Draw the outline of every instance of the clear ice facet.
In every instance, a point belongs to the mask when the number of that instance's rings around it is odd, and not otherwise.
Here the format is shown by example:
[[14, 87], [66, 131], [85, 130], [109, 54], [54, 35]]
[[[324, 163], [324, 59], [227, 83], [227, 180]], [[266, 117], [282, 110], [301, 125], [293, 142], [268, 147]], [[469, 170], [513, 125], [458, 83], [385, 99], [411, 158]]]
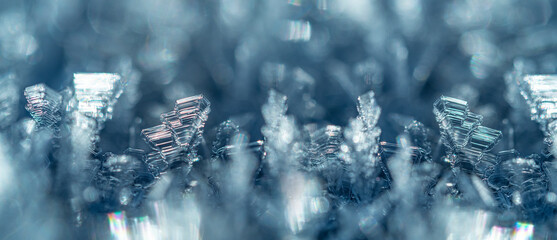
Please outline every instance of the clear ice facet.
[[309, 155], [307, 159], [304, 164], [309, 170], [314, 169], [316, 170], [323, 169], [333, 161], [339, 161], [340, 148], [344, 141], [343, 136], [343, 130], [340, 126], [332, 125], [328, 125], [324, 127], [309, 133], [310, 141], [309, 147], [308, 149]]
[[27, 102], [25, 107], [39, 126], [49, 127], [57, 123], [61, 120], [61, 109], [63, 100], [62, 95], [55, 91], [50, 88], [44, 84], [38, 84], [25, 88], [24, 92]]
[[210, 111], [210, 102], [202, 95], [197, 95], [191, 97], [183, 98], [176, 101], [174, 110], [164, 117], [161, 114], [161, 119], [165, 119], [163, 121], [172, 131], [174, 135], [176, 143], [185, 150], [186, 150], [195, 144], [194, 140], [199, 139], [202, 133]]
[[530, 108], [532, 120], [539, 122], [544, 128], [547, 123], [557, 119], [557, 75], [527, 75], [518, 78], [519, 82], [518, 82], [522, 96], [524, 97]]
[[86, 116], [94, 119], [98, 122], [103, 123], [107, 120], [112, 118], [112, 114], [114, 105], [121, 94], [125, 85], [125, 81], [117, 74], [107, 73], [75, 73], [73, 81], [75, 93], [75, 98], [77, 102], [76, 110]]
[[161, 120], [163, 124], [142, 130], [142, 135], [151, 148], [158, 153], [148, 153], [146, 161], [147, 163], [157, 174], [178, 163], [184, 159], [191, 162], [197, 161], [196, 152], [193, 147], [200, 143], [202, 136], [204, 125], [210, 111], [210, 102], [201, 95], [194, 96], [177, 100], [173, 111], [161, 114]]
[[496, 162], [496, 157], [492, 154], [488, 153], [499, 141], [502, 137], [501, 131], [495, 130], [487, 127], [481, 126], [482, 116], [474, 113], [470, 112], [467, 102], [459, 99], [443, 96], [434, 103], [434, 113], [437, 121], [440, 127], [442, 140], [444, 145], [449, 148], [449, 154], [447, 158], [451, 164], [465, 170], [477, 172], [479, 176], [485, 179], [490, 175]]
[[153, 127], [142, 130], [142, 135], [144, 136], [145, 140], [155, 151], [159, 152], [162, 157], [166, 159], [167, 158], [172, 158], [177, 156], [180, 152], [180, 148], [175, 142], [174, 138], [169, 128], [165, 125], [161, 124]]
[[230, 145], [231, 140], [234, 136], [240, 132], [239, 126], [234, 123], [233, 121], [229, 120], [227, 120], [219, 125], [217, 129], [216, 138], [213, 142], [212, 152], [217, 155], [218, 155], [222, 154], [225, 150], [226, 146]]
[[482, 117], [478, 115], [469, 112], [469, 109], [466, 101], [449, 97], [441, 96], [434, 104], [434, 112], [436, 119], [440, 126], [443, 142], [448, 148], [460, 149], [466, 144], [471, 133], [474, 128], [481, 123]]

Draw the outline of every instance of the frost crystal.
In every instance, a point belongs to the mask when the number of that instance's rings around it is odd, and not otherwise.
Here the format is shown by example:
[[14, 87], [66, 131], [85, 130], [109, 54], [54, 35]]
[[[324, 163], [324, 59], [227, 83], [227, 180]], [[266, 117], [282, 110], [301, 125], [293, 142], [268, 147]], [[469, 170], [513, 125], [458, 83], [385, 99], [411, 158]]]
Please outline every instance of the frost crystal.
[[341, 152], [340, 148], [344, 141], [342, 134], [342, 128], [338, 126], [332, 125], [328, 125], [325, 127], [309, 133], [310, 137], [310, 145], [308, 151], [309, 156], [307, 159], [308, 161], [304, 164], [307, 168], [312, 169], [317, 169], [324, 168], [330, 163], [335, 161], [339, 161], [339, 159]]
[[485, 154], [501, 139], [502, 135], [501, 131], [481, 126], [482, 116], [470, 112], [466, 101], [443, 96], [434, 103], [434, 112], [436, 119], [439, 124], [444, 145], [449, 148], [450, 152], [448, 159], [452, 163], [469, 170], [475, 169], [478, 164], [482, 164], [486, 161], [489, 162], [493, 155]]
[[[384, 142], [380, 142], [380, 149], [379, 154], [382, 160], [382, 161], [387, 162], [389, 158], [390, 158], [395, 155], [395, 154], [401, 150], [401, 146], [397, 144], [390, 143]], [[419, 147], [411, 146], [407, 146], [408, 149], [410, 153], [411, 160], [412, 163], [417, 164], [421, 163], [427, 160], [426, 155], [427, 154], [425, 150]]]
[[161, 121], [171, 130], [177, 144], [185, 150], [188, 150], [192, 145], [196, 145], [195, 140], [199, 140], [210, 110], [210, 102], [201, 95], [197, 95], [191, 97], [180, 99], [176, 101], [174, 110], [167, 113], [161, 114]]
[[548, 189], [548, 180], [546, 175], [539, 164], [539, 156], [533, 155], [526, 158], [517, 158], [501, 163], [503, 169], [509, 182], [509, 188], [515, 191], [512, 196], [512, 200], [515, 205], [519, 206], [525, 216], [531, 219], [544, 219], [546, 212], [545, 206], [546, 196]]
[[[547, 138], [548, 143], [556, 142], [557, 138], [557, 112], [557, 75], [526, 75], [522, 77], [517, 77], [521, 93], [530, 108], [531, 119], [537, 121], [544, 132]], [[551, 152], [555, 155], [557, 152], [557, 144], [552, 144]]]
[[420, 148], [425, 152], [427, 159], [427, 161], [431, 161], [431, 144], [428, 138], [428, 129], [422, 123], [417, 121], [414, 121], [406, 126], [405, 127], [405, 133], [409, 136], [409, 140], [410, 140], [412, 144], [410, 145]]
[[197, 161], [196, 153], [193, 147], [197, 145], [201, 141], [204, 125], [210, 111], [210, 102], [200, 94], [195, 96], [189, 97], [177, 100], [173, 111], [161, 114], [161, 120], [163, 124], [142, 130], [141, 133], [150, 147], [158, 153], [160, 157], [153, 153], [147, 154], [146, 162], [154, 169], [162, 171], [169, 167], [182, 161], [184, 155], [188, 162]]
[[381, 108], [377, 104], [374, 97], [374, 93], [375, 92], [371, 91], [359, 97], [358, 98], [358, 106], [357, 106], [359, 114], [359, 118], [361, 119], [365, 126], [369, 130], [374, 129], [378, 121], [379, 117], [381, 113]]
[[286, 96], [271, 89], [269, 92], [269, 97], [267, 103], [262, 108], [262, 112], [266, 125], [262, 127], [261, 131], [266, 140], [265, 150], [268, 154], [268, 161], [272, 172], [276, 173], [288, 165], [297, 165], [298, 154], [301, 149], [298, 139], [300, 135], [300, 133], [292, 117], [285, 115], [287, 108], [286, 102], [287, 98]]
[[160, 153], [162, 157], [166, 159], [176, 157], [180, 152], [180, 150], [176, 143], [175, 144], [174, 138], [169, 128], [165, 125], [158, 125], [153, 127], [142, 130], [142, 134], [149, 145], [156, 151]]
[[381, 130], [376, 125], [378, 121], [381, 110], [374, 100], [374, 93], [371, 91], [358, 98], [358, 108], [359, 116], [351, 120], [347, 129], [345, 130], [344, 135], [347, 143], [347, 147], [351, 149], [348, 159], [349, 164], [348, 169], [352, 191], [356, 198], [362, 201], [368, 201], [374, 198], [381, 190], [386, 188], [389, 184], [388, 176], [380, 176], [387, 167], [381, 166], [378, 155], [379, 147], [379, 137]]
[[376, 103], [374, 97], [374, 93], [371, 91], [358, 98], [358, 109], [359, 115], [357, 118], [350, 121], [350, 126], [345, 131], [345, 136], [348, 141], [353, 147], [356, 152], [359, 156], [355, 159], [362, 159], [365, 163], [363, 164], [373, 166], [376, 161], [376, 156], [379, 149], [379, 137], [381, 130], [376, 125], [378, 121], [381, 111], [380, 107]]
[[61, 119], [62, 95], [61, 95], [47, 86], [43, 84], [38, 84], [25, 88], [24, 94], [27, 100], [26, 109], [30, 113], [33, 118], [40, 126], [49, 127], [58, 123]]
[[228, 120], [222, 123], [221, 123], [217, 129], [216, 138], [213, 144], [212, 150], [213, 154], [219, 155], [223, 153], [224, 152], [226, 147], [230, 144], [233, 137], [240, 132], [239, 128], [240, 127], [233, 122], [233, 121]]
[[125, 83], [118, 74], [104, 73], [76, 73], [73, 80], [74, 84], [76, 104], [76, 110], [86, 116], [95, 119], [100, 124], [104, 123], [106, 120], [111, 119], [114, 105], [121, 94], [125, 85]]
[[530, 108], [532, 120], [535, 120], [541, 124], [544, 125], [552, 121], [557, 118], [557, 75], [527, 75], [520, 79], [519, 85], [521, 90], [521, 93], [526, 100]]

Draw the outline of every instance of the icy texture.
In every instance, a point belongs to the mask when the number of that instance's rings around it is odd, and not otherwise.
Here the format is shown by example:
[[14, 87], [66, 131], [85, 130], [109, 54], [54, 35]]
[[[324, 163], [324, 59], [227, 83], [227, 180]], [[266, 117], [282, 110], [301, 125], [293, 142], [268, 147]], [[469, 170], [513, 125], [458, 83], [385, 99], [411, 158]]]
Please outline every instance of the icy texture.
[[[547, 138], [546, 140], [549, 144], [556, 142], [557, 136], [557, 122], [555, 121], [557, 118], [557, 75], [526, 75], [520, 76], [520, 75], [516, 77], [522, 95], [526, 101], [530, 109], [530, 113], [531, 119], [539, 123]], [[550, 151], [555, 155], [557, 152], [557, 145], [552, 144]]]
[[76, 73], [73, 80], [75, 93], [75, 98], [77, 102], [75, 107], [77, 111], [86, 116], [95, 119], [100, 124], [104, 123], [107, 120], [112, 118], [112, 116], [114, 105], [123, 91], [126, 82], [117, 74], [105, 73]]
[[239, 126], [232, 121], [228, 120], [219, 125], [217, 130], [215, 142], [214, 140], [212, 147], [212, 152], [217, 155], [220, 155], [224, 153], [231, 142], [233, 137], [240, 132]]
[[170, 158], [177, 157], [181, 150], [175, 142], [174, 138], [169, 128], [165, 125], [158, 125], [153, 127], [142, 130], [142, 134], [151, 147], [155, 150], [160, 153], [163, 158]]
[[157, 152], [159, 156], [154, 153], [147, 153], [146, 163], [158, 174], [170, 167], [183, 161], [197, 161], [196, 152], [193, 148], [200, 143], [202, 136], [204, 125], [210, 111], [210, 103], [202, 94], [190, 97], [180, 99], [175, 102], [174, 110], [161, 114], [161, 120], [163, 124], [141, 130], [141, 133], [145, 140], [153, 150]]
[[308, 161], [304, 164], [306, 168], [318, 170], [318, 169], [328, 167], [326, 166], [336, 161], [340, 161], [341, 146], [344, 142], [342, 132], [342, 128], [338, 126], [332, 125], [327, 125], [327, 126], [309, 133], [310, 137], [310, 144], [307, 150], [309, 155], [307, 159]]
[[40, 126], [49, 127], [56, 124], [61, 120], [62, 96], [58, 93], [47, 86], [43, 84], [38, 84], [25, 88], [24, 94], [27, 100], [27, 103], [25, 107], [30, 113], [33, 118]]
[[427, 161], [431, 161], [431, 153], [432, 149], [431, 147], [431, 143], [429, 139], [429, 130], [425, 127], [423, 123], [417, 121], [413, 121], [412, 123], [406, 126], [404, 130], [412, 144], [414, 146], [422, 149], [426, 155]]
[[347, 159], [349, 163], [348, 172], [352, 186], [354, 197], [362, 201], [368, 201], [374, 197], [389, 185], [388, 179], [378, 177], [384, 171], [381, 168], [378, 154], [379, 148], [379, 136], [381, 131], [377, 124], [381, 110], [375, 101], [374, 97], [374, 93], [371, 91], [358, 98], [358, 103], [357, 108], [359, 114], [357, 118], [350, 120], [349, 126], [345, 129], [344, 134], [348, 147], [351, 153]]
[[[400, 150], [400, 146], [397, 144], [390, 143], [384, 142], [380, 142], [380, 152], [379, 152], [381, 159], [385, 162]], [[427, 161], [427, 153], [424, 149], [417, 147], [412, 146], [408, 146], [408, 150], [409, 150], [412, 162], [412, 163], [417, 164]]]
[[195, 141], [200, 139], [203, 132], [204, 125], [210, 111], [210, 104], [208, 100], [201, 95], [197, 95], [191, 97], [180, 99], [176, 101], [174, 110], [166, 113], [161, 114], [161, 120], [172, 132], [176, 143], [186, 151], [193, 145], [197, 144]]
[[481, 122], [482, 116], [474, 114], [470, 112], [466, 101], [443, 96], [434, 103], [434, 113], [437, 121], [440, 127], [442, 136], [444, 140], [444, 144], [448, 147], [455, 150], [460, 150], [467, 142], [472, 132]]
[[530, 107], [531, 118], [543, 125], [545, 125], [557, 118], [557, 75], [525, 75], [521, 80], [519, 77], [519, 85], [521, 89], [521, 92]]
[[349, 128], [345, 130], [345, 137], [353, 146], [358, 154], [362, 154], [357, 158], [361, 157], [367, 160], [368, 164], [375, 164], [375, 156], [378, 150], [378, 140], [381, 130], [376, 126], [381, 110], [375, 101], [373, 92], [368, 92], [358, 98], [358, 110], [359, 114], [357, 118], [351, 120], [350, 123]]
[[448, 159], [453, 165], [457, 165], [465, 169], [471, 170], [477, 168], [483, 169], [485, 167], [481, 165], [485, 162], [491, 162], [492, 156], [486, 153], [496, 145], [502, 137], [501, 131], [481, 126], [482, 116], [470, 112], [466, 101], [443, 96], [434, 103], [434, 113], [437, 121], [440, 127], [444, 145], [449, 148], [450, 153]]
[[546, 217], [547, 211], [545, 202], [548, 189], [548, 180], [539, 163], [539, 159], [536, 159], [536, 156], [532, 156], [528, 158], [518, 158], [502, 163], [502, 167], [507, 173], [509, 181], [509, 187], [519, 192], [513, 193], [512, 200], [515, 205], [518, 205], [525, 215], [531, 219], [543, 219]]
[[271, 90], [266, 104], [262, 108], [263, 117], [266, 125], [262, 127], [261, 131], [266, 140], [265, 151], [269, 154], [267, 158], [271, 169], [271, 174], [276, 174], [289, 166], [294, 166], [298, 165], [297, 159], [299, 156], [301, 149], [301, 144], [298, 142], [300, 133], [292, 117], [286, 115], [287, 107], [287, 97], [273, 90]]

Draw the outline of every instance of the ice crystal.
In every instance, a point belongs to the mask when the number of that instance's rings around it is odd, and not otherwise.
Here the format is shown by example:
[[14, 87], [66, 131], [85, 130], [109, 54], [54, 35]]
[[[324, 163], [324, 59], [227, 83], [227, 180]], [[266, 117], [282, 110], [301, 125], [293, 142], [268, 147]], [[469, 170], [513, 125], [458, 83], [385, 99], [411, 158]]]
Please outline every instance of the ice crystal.
[[175, 102], [174, 110], [161, 114], [161, 120], [163, 124], [144, 129], [141, 132], [145, 140], [153, 150], [158, 153], [160, 157], [153, 153], [147, 154], [146, 162], [157, 174], [167, 169], [184, 161], [192, 162], [197, 160], [196, 151], [192, 148], [200, 143], [202, 136], [204, 125], [210, 111], [210, 104], [208, 100], [201, 95], [198, 95], [181, 99]]
[[487, 152], [492, 149], [494, 145], [498, 143], [502, 136], [501, 131], [495, 130], [487, 127], [481, 126], [482, 116], [470, 112], [466, 101], [443, 96], [434, 103], [434, 112], [436, 119], [439, 124], [444, 145], [449, 148], [450, 153], [448, 159], [453, 164], [469, 170], [475, 169], [477, 165], [487, 161], [489, 162], [492, 157]]
[[114, 105], [121, 94], [125, 85], [125, 81], [118, 74], [104, 73], [76, 73], [73, 80], [75, 93], [75, 98], [77, 102], [75, 107], [77, 111], [86, 116], [95, 119], [100, 124], [104, 123], [107, 120], [112, 118], [112, 116]]
[[25, 107], [27, 111], [29, 111], [34, 120], [41, 126], [49, 127], [56, 124], [61, 120], [62, 96], [58, 93], [47, 86], [43, 84], [38, 84], [25, 88], [24, 94], [27, 100], [27, 103]]

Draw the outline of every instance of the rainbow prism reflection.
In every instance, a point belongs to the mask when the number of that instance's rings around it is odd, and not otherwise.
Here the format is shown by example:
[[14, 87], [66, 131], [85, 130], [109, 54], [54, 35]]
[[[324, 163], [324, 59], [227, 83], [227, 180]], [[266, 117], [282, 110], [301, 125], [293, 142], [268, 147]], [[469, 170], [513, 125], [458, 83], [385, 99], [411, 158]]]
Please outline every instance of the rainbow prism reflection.
[[108, 217], [111, 234], [113, 238], [113, 239], [122, 240], [126, 240], [130, 239], [128, 234], [128, 230], [126, 220], [126, 216], [124, 211], [119, 212], [107, 213]]
[[516, 222], [515, 226], [512, 233], [512, 238], [510, 239], [517, 240], [522, 240], [533, 239], [534, 229], [534, 225], [529, 223], [521, 222]]

